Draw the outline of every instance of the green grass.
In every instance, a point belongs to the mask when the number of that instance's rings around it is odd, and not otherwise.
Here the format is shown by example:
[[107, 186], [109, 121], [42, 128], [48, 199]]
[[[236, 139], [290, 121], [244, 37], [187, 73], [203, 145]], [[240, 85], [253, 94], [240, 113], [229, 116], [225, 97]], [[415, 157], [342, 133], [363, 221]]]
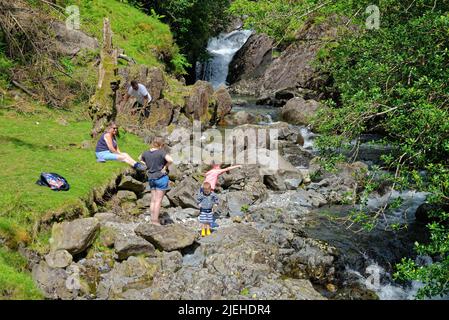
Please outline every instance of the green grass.
[[[110, 162], [104, 163], [96, 163], [94, 153], [95, 141], [91, 141], [89, 134], [92, 124], [86, 121], [80, 122], [74, 122], [68, 121], [68, 125], [63, 125], [53, 118], [39, 116], [19, 117], [15, 115], [0, 115], [0, 142], [2, 146], [0, 150], [0, 179], [2, 183], [0, 187], [0, 232], [11, 233], [4, 226], [12, 228], [15, 224], [30, 231], [33, 224], [45, 214], [50, 211], [57, 211], [77, 204], [81, 198], [86, 197], [92, 188], [106, 182], [126, 166], [126, 164]], [[72, 189], [68, 192], [56, 192], [35, 184], [41, 172], [55, 172], [61, 174], [69, 181]], [[136, 137], [130, 134], [122, 133], [119, 142], [120, 149], [127, 152], [135, 158], [145, 149], [145, 145]], [[82, 141], [90, 141], [91, 147], [86, 150], [81, 147]]]
[[114, 0], [65, 0], [59, 2], [63, 5], [78, 5], [80, 9], [81, 29], [94, 36], [102, 42], [103, 17], [109, 17], [113, 33], [113, 40], [114, 44], [124, 49], [126, 54], [132, 57], [139, 63], [149, 66], [159, 66], [162, 64], [157, 57], [160, 54], [166, 55], [176, 60], [180, 55], [179, 49], [174, 42], [169, 26], [133, 7], [127, 4]]
[[[49, 230], [33, 234], [34, 228], [41, 218], [51, 212], [61, 212], [82, 205], [82, 199], [87, 198], [93, 188], [102, 185], [118, 174], [122, 169], [126, 168], [127, 164], [115, 162], [96, 163], [94, 151], [96, 141], [90, 139], [91, 122], [85, 121], [78, 121], [69, 113], [51, 111], [24, 115], [19, 115], [13, 112], [0, 112], [0, 166], [0, 175], [0, 239], [4, 239], [10, 248], [14, 248], [21, 242], [44, 252], [48, 246]], [[40, 297], [33, 285], [30, 274], [16, 262], [18, 254], [9, 254], [0, 245], [0, 299], [28, 299]], [[67, 192], [57, 192], [35, 184], [41, 172], [55, 172], [65, 176], [72, 188]], [[120, 149], [135, 158], [147, 147], [137, 137], [123, 132], [118, 141]], [[81, 147], [83, 141], [90, 141], [90, 146], [87, 150]], [[62, 116], [69, 124], [63, 125], [58, 122]]]
[[0, 300], [5, 299], [27, 300], [42, 299], [43, 297], [41, 293], [36, 288], [33, 281], [28, 273], [25, 272], [26, 262], [24, 258], [19, 254], [4, 248], [0, 247]]
[[[110, 162], [106, 163], [96, 163], [94, 151], [96, 141], [90, 139], [91, 122], [87, 120], [87, 103], [96, 82], [96, 67], [92, 67], [92, 59], [99, 51], [80, 53], [72, 60], [62, 58], [60, 62], [67, 73], [84, 86], [75, 89], [76, 95], [70, 102], [70, 112], [51, 109], [20, 98], [21, 94], [9, 93], [7, 77], [2, 76], [11, 68], [12, 62], [0, 57], [0, 97], [0, 292], [0, 299], [39, 299], [43, 297], [34, 284], [23, 257], [14, 250], [22, 243], [42, 253], [46, 252], [50, 235], [50, 229], [38, 231], [37, 227], [40, 220], [52, 213], [70, 211], [74, 208], [85, 208], [83, 199], [88, 197], [93, 188], [103, 185], [125, 168], [127, 164]], [[80, 8], [82, 29], [102, 41], [103, 18], [108, 16], [111, 20], [114, 44], [122, 49], [142, 65], [164, 67], [160, 57], [177, 62], [181, 56], [168, 26], [128, 5], [115, 0], [58, 0], [57, 4], [63, 7], [70, 4], [77, 4]], [[56, 172], [65, 177], [72, 186], [69, 192], [55, 192], [35, 184], [41, 172]], [[123, 133], [118, 142], [121, 150], [136, 158], [147, 147], [135, 136]], [[90, 146], [87, 150], [81, 147], [83, 141], [90, 141]], [[40, 2], [29, 0], [31, 4], [42, 8]], [[58, 79], [72, 85], [73, 79]], [[181, 86], [173, 80], [169, 88]], [[48, 10], [60, 18], [65, 18], [51, 9]], [[175, 93], [173, 99], [179, 98], [181, 94]], [[60, 119], [65, 120], [68, 124], [64, 125]]]

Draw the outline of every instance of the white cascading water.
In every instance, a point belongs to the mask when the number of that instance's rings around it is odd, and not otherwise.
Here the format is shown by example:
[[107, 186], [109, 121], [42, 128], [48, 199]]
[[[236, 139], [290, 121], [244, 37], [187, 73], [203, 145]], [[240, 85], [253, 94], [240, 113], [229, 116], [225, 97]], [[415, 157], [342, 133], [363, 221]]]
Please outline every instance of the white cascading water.
[[250, 30], [235, 30], [230, 33], [221, 35], [215, 38], [211, 38], [208, 43], [207, 50], [211, 57], [209, 61], [203, 64], [197, 63], [196, 69], [197, 73], [197, 79], [208, 81], [212, 84], [215, 89], [221, 85], [226, 84], [226, 79], [228, 75], [229, 65], [237, 51], [244, 45], [252, 33]]

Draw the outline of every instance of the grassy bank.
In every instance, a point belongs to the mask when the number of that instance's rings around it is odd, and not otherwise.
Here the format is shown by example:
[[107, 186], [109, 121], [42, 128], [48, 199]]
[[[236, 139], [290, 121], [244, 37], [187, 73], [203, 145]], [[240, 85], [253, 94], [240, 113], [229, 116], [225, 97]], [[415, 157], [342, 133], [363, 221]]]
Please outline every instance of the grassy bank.
[[[92, 141], [89, 134], [92, 126], [87, 113], [88, 101], [97, 82], [97, 68], [94, 63], [97, 52], [79, 53], [74, 59], [65, 57], [59, 61], [64, 70], [63, 76], [56, 72], [53, 76], [56, 84], [67, 83], [67, 95], [57, 86], [58, 93], [67, 99], [66, 111], [51, 109], [30, 100], [21, 91], [10, 91], [15, 89], [10, 83], [14, 67], [26, 74], [22, 83], [31, 90], [40, 90], [36, 78], [29, 74], [30, 66], [6, 56], [6, 43], [0, 33], [0, 168], [0, 262], [0, 299], [42, 299], [42, 295], [36, 287], [27, 268], [27, 260], [17, 252], [17, 247], [23, 244], [42, 253], [47, 252], [50, 230], [38, 230], [39, 222], [53, 213], [84, 206], [84, 201], [94, 188], [101, 186], [108, 182], [128, 165], [121, 163], [96, 163], [94, 152], [96, 141]], [[103, 17], [110, 17], [114, 44], [139, 63], [148, 66], [168, 67], [176, 73], [182, 73], [184, 59], [174, 41], [168, 26], [123, 2], [112, 0], [58, 0], [55, 5], [63, 8], [72, 4], [78, 5], [80, 10], [81, 29], [102, 41]], [[35, 184], [41, 172], [55, 172], [65, 177], [72, 187], [69, 192], [56, 192]], [[118, 142], [121, 150], [136, 158], [146, 147], [138, 137], [122, 132]], [[27, 0], [29, 4], [41, 11], [64, 20], [65, 14], [62, 9], [43, 5], [41, 1]], [[179, 86], [175, 80], [169, 78], [170, 88]]]
[[135, 59], [137, 63], [144, 64], [148, 66], [162, 66], [163, 63], [172, 63], [175, 72], [182, 72], [184, 58], [179, 52], [179, 48], [175, 43], [171, 32], [169, 26], [161, 22], [155, 17], [149, 16], [136, 8], [116, 0], [98, 0], [94, 1], [86, 0], [62, 0], [57, 2], [62, 6], [77, 5], [80, 11], [80, 28], [89, 34], [94, 36], [101, 41], [102, 39], [103, 18], [107, 17], [110, 19], [113, 32], [113, 40], [115, 45], [123, 49], [127, 55]]
[[[95, 142], [90, 139], [91, 122], [85, 121], [76, 121], [72, 114], [52, 111], [19, 115], [15, 112], [2, 111], [0, 115], [0, 140], [1, 144], [0, 155], [0, 182], [0, 237], [9, 247], [14, 248], [22, 242], [44, 252], [48, 244], [48, 232], [34, 234], [38, 221], [49, 212], [61, 211], [79, 204], [82, 198], [86, 198], [94, 187], [104, 184], [119, 173], [127, 165], [122, 163], [96, 163], [94, 154]], [[17, 253], [9, 251], [6, 247], [0, 247], [0, 298], [29, 299], [39, 297], [31, 279]], [[41, 172], [56, 172], [65, 177], [72, 186], [69, 192], [55, 192], [47, 188], [35, 184]], [[146, 147], [137, 137], [123, 132], [118, 142], [122, 150], [127, 152], [136, 158]]]

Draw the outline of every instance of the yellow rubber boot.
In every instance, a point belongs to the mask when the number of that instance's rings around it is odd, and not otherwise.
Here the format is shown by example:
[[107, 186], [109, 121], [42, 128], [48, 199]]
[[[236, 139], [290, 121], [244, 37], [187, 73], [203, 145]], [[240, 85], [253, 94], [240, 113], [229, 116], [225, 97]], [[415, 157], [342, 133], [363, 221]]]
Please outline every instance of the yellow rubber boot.
[[206, 236], [206, 229], [204, 228], [202, 228], [201, 233], [202, 238], [203, 237]]
[[211, 235], [211, 230], [209, 229], [206, 230], [206, 234], [207, 236]]

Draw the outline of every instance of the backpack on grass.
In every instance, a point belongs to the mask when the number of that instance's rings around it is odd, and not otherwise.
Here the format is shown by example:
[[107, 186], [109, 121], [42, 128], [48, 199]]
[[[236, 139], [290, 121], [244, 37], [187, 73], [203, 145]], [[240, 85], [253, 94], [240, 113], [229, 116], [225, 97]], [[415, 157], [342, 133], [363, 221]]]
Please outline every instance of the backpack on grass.
[[57, 191], [68, 191], [70, 188], [70, 186], [66, 179], [58, 174], [54, 173], [48, 173], [42, 172], [44, 173], [41, 173], [40, 177], [36, 182], [37, 185], [50, 187], [52, 190]]

